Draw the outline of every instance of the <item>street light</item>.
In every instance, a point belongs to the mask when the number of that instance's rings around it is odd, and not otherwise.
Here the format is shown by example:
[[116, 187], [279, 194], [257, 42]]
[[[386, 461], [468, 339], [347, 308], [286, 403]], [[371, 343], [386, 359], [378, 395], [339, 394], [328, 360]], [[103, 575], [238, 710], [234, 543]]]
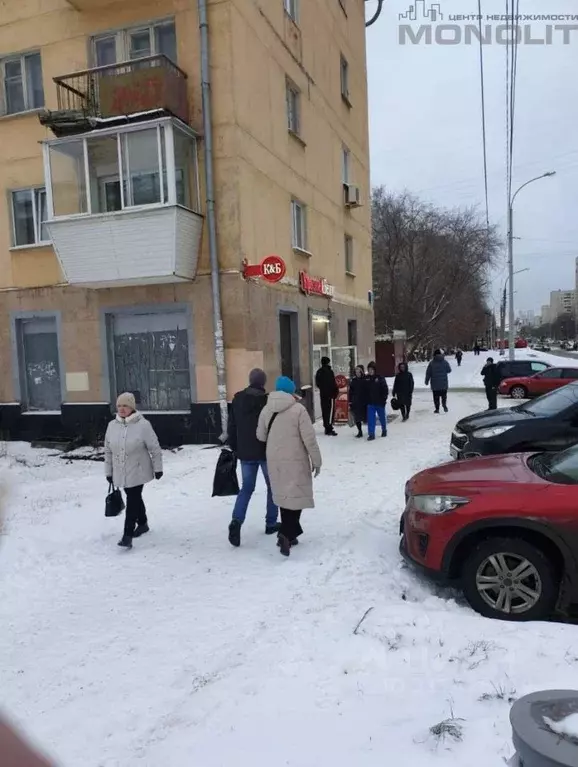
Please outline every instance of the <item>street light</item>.
[[515, 273], [513, 269], [513, 208], [515, 199], [519, 192], [525, 187], [543, 178], [550, 177], [555, 175], [555, 171], [549, 171], [529, 180], [520, 186], [508, 202], [508, 237], [509, 299], [509, 360], [515, 360], [515, 351], [514, 347], [515, 341], [515, 330], [514, 325], [515, 321], [514, 302], [514, 282], [513, 278]]

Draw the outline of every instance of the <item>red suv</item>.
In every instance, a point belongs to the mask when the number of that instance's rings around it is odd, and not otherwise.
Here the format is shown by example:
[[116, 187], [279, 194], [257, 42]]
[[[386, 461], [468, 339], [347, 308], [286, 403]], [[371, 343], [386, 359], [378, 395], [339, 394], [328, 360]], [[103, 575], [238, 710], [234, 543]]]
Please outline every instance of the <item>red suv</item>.
[[472, 608], [485, 616], [513, 621], [546, 619], [556, 611], [567, 613], [573, 604], [578, 604], [578, 516], [577, 511], [578, 445], [558, 453], [516, 454], [488, 457], [441, 465], [415, 475], [406, 485], [406, 506], [401, 522], [401, 553], [409, 562], [437, 578], [459, 584]]
[[499, 393], [503, 395], [509, 395], [516, 399], [524, 399], [539, 396], [578, 380], [578, 368], [566, 367], [551, 367], [543, 371], [530, 376], [524, 376], [511, 378], [507, 378], [500, 383], [499, 388]]

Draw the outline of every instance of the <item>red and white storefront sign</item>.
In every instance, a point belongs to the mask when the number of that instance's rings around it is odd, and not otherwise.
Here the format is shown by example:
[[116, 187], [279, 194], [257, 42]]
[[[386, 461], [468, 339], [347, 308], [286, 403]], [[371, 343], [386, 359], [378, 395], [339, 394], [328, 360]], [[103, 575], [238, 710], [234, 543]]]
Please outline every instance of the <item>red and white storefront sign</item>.
[[303, 293], [307, 295], [316, 295], [330, 299], [334, 297], [335, 290], [334, 286], [330, 284], [322, 277], [314, 277], [303, 271], [299, 271], [299, 286]]
[[286, 265], [282, 258], [276, 255], [268, 255], [260, 264], [252, 265], [245, 260], [243, 263], [243, 276], [245, 279], [252, 278], [261, 278], [270, 283], [274, 283], [278, 282], [284, 278], [286, 274]]

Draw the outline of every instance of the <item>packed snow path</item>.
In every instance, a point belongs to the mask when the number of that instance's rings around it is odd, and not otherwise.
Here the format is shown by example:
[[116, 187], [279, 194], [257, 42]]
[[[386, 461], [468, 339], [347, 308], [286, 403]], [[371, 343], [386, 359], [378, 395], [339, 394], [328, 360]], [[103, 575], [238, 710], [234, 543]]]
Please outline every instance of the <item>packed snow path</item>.
[[457, 418], [484, 408], [483, 393], [449, 394], [450, 414], [434, 416], [428, 394], [417, 392], [410, 422], [390, 424], [389, 438], [370, 443], [355, 439], [347, 426], [334, 438], [319, 436], [325, 465], [315, 485], [318, 508], [304, 513], [305, 537], [287, 560], [279, 555], [273, 538], [264, 536], [264, 487], [261, 478], [243, 530], [243, 547], [234, 551], [226, 540], [232, 500], [210, 498], [216, 451], [193, 448], [166, 454], [165, 477], [145, 490], [152, 531], [127, 552], [117, 549], [122, 521], [105, 519], [103, 464], [63, 461], [49, 453], [10, 443], [1, 463], [12, 489], [0, 555], [0, 703], [65, 767], [232, 767], [239, 764], [255, 767], [381, 767], [385, 764], [419, 767], [484, 767], [501, 764], [512, 752], [508, 714], [511, 699], [539, 689], [578, 686], [576, 627], [557, 624], [507, 624], [478, 618], [453, 592], [441, 591], [399, 563], [398, 532], [405, 480], [416, 471], [447, 459], [450, 433]]

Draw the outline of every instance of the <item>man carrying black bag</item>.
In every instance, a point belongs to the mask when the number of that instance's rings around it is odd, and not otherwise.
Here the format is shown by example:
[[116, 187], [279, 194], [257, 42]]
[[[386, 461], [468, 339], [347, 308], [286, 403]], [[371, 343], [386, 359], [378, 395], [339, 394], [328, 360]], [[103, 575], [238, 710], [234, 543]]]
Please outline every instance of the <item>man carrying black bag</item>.
[[232, 402], [228, 424], [228, 445], [241, 462], [242, 486], [234, 507], [228, 534], [228, 539], [232, 546], [239, 547], [241, 542], [241, 528], [245, 520], [247, 509], [255, 488], [258, 473], [261, 468], [267, 487], [267, 501], [265, 531], [268, 536], [278, 532], [278, 509], [273, 500], [266, 461], [265, 444], [259, 441], [256, 435], [259, 416], [267, 402], [266, 383], [266, 375], [263, 370], [257, 368], [251, 371], [249, 378], [249, 386], [235, 395]]

